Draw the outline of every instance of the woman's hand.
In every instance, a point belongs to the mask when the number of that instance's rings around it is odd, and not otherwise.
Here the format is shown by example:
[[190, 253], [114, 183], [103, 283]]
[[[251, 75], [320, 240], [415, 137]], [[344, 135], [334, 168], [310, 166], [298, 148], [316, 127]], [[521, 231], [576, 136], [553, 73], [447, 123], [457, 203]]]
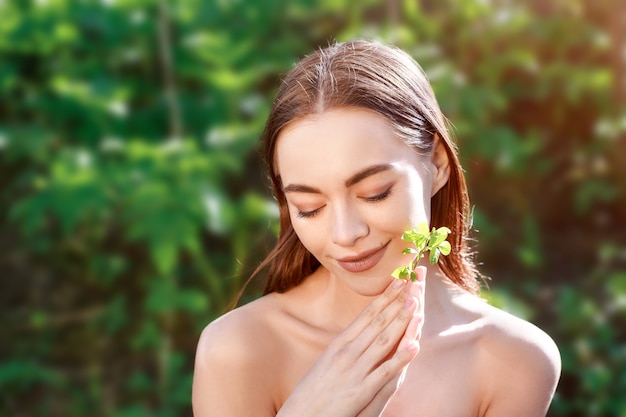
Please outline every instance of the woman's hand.
[[402, 382], [408, 365], [419, 351], [419, 340], [424, 317], [423, 311], [425, 267], [418, 267], [418, 281], [394, 280], [381, 296], [377, 298], [341, 333], [336, 337], [299, 383], [277, 414], [281, 417], [327, 416], [342, 417], [354, 417], [379, 416]]

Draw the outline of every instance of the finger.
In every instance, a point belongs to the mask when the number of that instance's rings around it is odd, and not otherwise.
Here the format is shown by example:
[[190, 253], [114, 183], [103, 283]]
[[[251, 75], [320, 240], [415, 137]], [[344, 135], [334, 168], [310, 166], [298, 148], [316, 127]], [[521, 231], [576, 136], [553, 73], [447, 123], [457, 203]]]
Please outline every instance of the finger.
[[388, 324], [387, 316], [381, 314], [389, 305], [399, 298], [401, 306], [408, 296], [408, 285], [411, 281], [403, 280], [393, 279], [384, 292], [368, 305], [357, 317], [336, 339], [337, 343], [342, 344], [350, 342], [356, 338], [369, 326], [374, 322], [384, 325]]
[[374, 408], [384, 406], [388, 400], [395, 392], [399, 386], [399, 383], [403, 378], [409, 364], [416, 356], [419, 350], [418, 342], [412, 342], [405, 348], [396, 352], [390, 359], [383, 362], [365, 378], [363, 386], [364, 391], [372, 392], [372, 402], [366, 408], [370, 407], [370, 405]]
[[[409, 289], [413, 283], [407, 281], [402, 291], [380, 312], [374, 317], [370, 321], [360, 334], [355, 337], [351, 344], [356, 354], [360, 355], [372, 347], [372, 345], [377, 344], [381, 347], [386, 347], [390, 343], [394, 345], [398, 343], [402, 334], [402, 330], [396, 331], [396, 326], [390, 327], [390, 323], [394, 323], [405, 326], [409, 322], [414, 306], [414, 300], [411, 300]], [[368, 373], [374, 363], [370, 362], [370, 367], [366, 367]]]
[[423, 326], [424, 318], [423, 314], [414, 314], [409, 323], [403, 336], [398, 345], [398, 350], [405, 349], [410, 343], [414, 342], [418, 343], [418, 348], [421, 335], [421, 331]]
[[405, 301], [398, 312], [394, 314], [393, 318], [385, 328], [381, 328], [376, 329], [374, 323], [363, 333], [363, 337], [369, 337], [368, 345], [358, 361], [365, 369], [371, 370], [393, 352], [406, 333], [408, 326], [414, 317], [414, 313], [417, 307], [417, 301], [416, 297], [409, 296]]
[[415, 298], [417, 305], [412, 318], [407, 327], [405, 333], [398, 346], [398, 350], [406, 348], [410, 342], [421, 339], [421, 331], [424, 321], [424, 288], [426, 272], [426, 267], [419, 267], [417, 272], [418, 280], [411, 285], [410, 292]]
[[[372, 369], [391, 355], [397, 350], [406, 348], [413, 341], [418, 340], [423, 323], [424, 314], [423, 310], [424, 290], [426, 268], [422, 267], [417, 269], [418, 280], [407, 284], [407, 288], [411, 295], [406, 301], [402, 309], [397, 313], [393, 312], [394, 316], [387, 327], [379, 330], [374, 322], [365, 330], [362, 337], [368, 337], [368, 347], [357, 361], [363, 369]], [[392, 303], [386, 310], [380, 313], [389, 315], [388, 309], [396, 303]]]
[[405, 366], [398, 375], [385, 384], [375, 395], [371, 401], [358, 415], [358, 417], [379, 417], [384, 410], [391, 399], [403, 382], [405, 378], [408, 366]]
[[[374, 364], [370, 363], [360, 368], [355, 368], [355, 364], [358, 359], [388, 322], [387, 317], [394, 317], [397, 313], [398, 305], [403, 303], [409, 296], [408, 280], [393, 280], [382, 294], [369, 304], [359, 316], [341, 333], [329, 344], [327, 351], [328, 357], [335, 363], [335, 367], [343, 369], [360, 369], [360, 379], [370, 372]], [[368, 335], [363, 335], [363, 329], [369, 329]]]

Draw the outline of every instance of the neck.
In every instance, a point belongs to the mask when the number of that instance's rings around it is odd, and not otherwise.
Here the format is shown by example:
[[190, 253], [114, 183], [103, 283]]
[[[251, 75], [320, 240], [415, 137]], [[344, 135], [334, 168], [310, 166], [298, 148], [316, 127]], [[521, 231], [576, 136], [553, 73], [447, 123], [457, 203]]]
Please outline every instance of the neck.
[[333, 276], [325, 268], [320, 267], [294, 290], [301, 290], [303, 296], [300, 300], [310, 306], [316, 317], [310, 317], [315, 324], [335, 334], [346, 328], [375, 297], [361, 295], [345, 285], [343, 281]]
[[422, 332], [422, 338], [427, 338], [438, 335], [457, 322], [457, 310], [455, 307], [455, 299], [457, 296], [470, 294], [452, 282], [443, 274], [438, 266], [434, 265], [427, 265], [427, 272], [424, 313], [425, 317], [424, 326]]
[[[301, 285], [308, 287], [307, 292], [308, 302], [318, 305], [315, 310], [320, 315], [316, 318], [317, 324], [334, 333], [338, 333], [345, 329], [375, 297], [362, 295], [357, 293], [344, 284], [341, 280], [333, 277], [325, 268], [321, 267]], [[453, 312], [453, 299], [455, 295], [468, 294], [449, 280], [436, 265], [427, 265], [427, 272], [424, 309], [425, 319], [423, 331], [423, 337], [428, 337], [439, 333], [448, 327], [454, 321]], [[311, 298], [312, 293], [316, 295]]]

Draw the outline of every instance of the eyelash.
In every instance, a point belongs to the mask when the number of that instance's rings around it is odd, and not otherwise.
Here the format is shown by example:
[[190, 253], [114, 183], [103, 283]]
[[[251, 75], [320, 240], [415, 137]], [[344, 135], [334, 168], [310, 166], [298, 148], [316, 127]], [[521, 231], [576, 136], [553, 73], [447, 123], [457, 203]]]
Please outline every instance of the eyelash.
[[[372, 197], [364, 198], [366, 202], [374, 203], [382, 201], [389, 197], [391, 193], [391, 187], [382, 193]], [[311, 218], [316, 216], [323, 207], [310, 211], [305, 212], [301, 211], [298, 211], [297, 216], [299, 218]]]
[[365, 198], [364, 200], [368, 202], [373, 202], [371, 203], [382, 201], [386, 199], [391, 193], [391, 187], [390, 187], [382, 193], [372, 197]]
[[320, 208], [310, 211], [306, 212], [300, 211], [298, 211], [297, 217], [300, 218], [311, 218], [318, 214], [321, 209], [321, 206]]

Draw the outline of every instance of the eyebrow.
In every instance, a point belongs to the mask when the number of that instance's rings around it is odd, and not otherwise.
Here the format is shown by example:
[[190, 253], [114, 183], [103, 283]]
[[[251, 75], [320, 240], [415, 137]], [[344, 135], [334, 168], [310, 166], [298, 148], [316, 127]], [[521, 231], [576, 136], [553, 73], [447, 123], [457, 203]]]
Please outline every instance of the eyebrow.
[[[345, 181], [345, 187], [348, 188], [364, 180], [365, 179], [381, 172], [392, 170], [393, 168], [393, 164], [378, 164], [366, 168], [353, 175]], [[283, 187], [283, 192], [287, 193], [290, 192], [313, 193], [321, 194], [321, 192], [318, 188], [302, 184], [289, 184]]]

